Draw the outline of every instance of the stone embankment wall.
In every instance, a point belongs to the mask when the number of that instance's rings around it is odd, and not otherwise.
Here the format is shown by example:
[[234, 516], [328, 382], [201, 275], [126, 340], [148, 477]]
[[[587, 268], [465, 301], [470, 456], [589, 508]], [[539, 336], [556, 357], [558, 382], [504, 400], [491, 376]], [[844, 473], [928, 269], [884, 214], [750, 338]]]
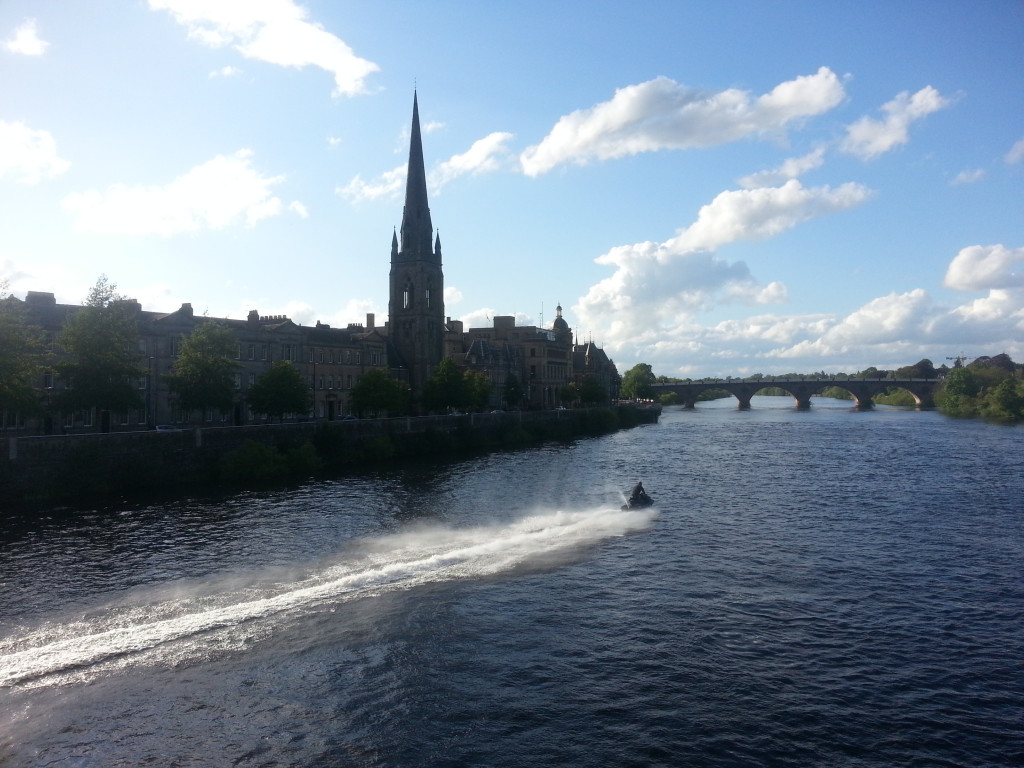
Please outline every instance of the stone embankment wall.
[[[229, 482], [258, 480], [262, 475], [275, 480], [282, 473], [308, 476], [321, 469], [334, 470], [404, 458], [433, 457], [529, 444], [550, 439], [566, 439], [589, 434], [599, 434], [659, 420], [660, 408], [627, 405], [604, 408], [457, 415], [185, 429], [177, 432], [152, 431], [58, 436], [8, 437], [0, 461], [0, 505], [41, 505], [79, 502], [93, 498], [130, 496], [141, 493], [185, 490]], [[263, 465], [268, 455], [282, 459], [279, 463]]]

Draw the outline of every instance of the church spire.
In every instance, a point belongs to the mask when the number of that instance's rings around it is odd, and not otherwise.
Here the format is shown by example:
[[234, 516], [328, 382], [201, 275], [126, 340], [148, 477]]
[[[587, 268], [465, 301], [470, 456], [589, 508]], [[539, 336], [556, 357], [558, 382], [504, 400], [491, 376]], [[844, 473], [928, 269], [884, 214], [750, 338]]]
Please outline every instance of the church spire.
[[414, 91], [413, 117], [411, 133], [405, 206], [398, 235], [392, 235], [388, 334], [389, 344], [389, 367], [405, 370], [414, 399], [420, 398], [433, 371], [444, 357], [444, 283], [439, 235], [435, 240], [428, 206], [427, 189], [417, 98]]
[[407, 260], [433, 259], [432, 240], [432, 226], [428, 202], [426, 178], [421, 135], [417, 96], [414, 91], [413, 114], [407, 175], [406, 197], [401, 228], [401, 257]]

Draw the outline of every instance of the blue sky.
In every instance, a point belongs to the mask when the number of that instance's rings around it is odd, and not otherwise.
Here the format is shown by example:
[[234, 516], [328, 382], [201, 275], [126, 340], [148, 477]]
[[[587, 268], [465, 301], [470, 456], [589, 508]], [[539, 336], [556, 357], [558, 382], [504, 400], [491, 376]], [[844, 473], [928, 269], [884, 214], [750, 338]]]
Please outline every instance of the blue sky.
[[61, 302], [79, 303], [102, 273], [151, 311], [172, 311], [185, 301], [211, 316], [241, 318], [252, 308], [307, 324], [363, 322], [368, 311], [385, 322], [391, 237], [401, 218], [413, 90], [418, 91], [433, 220], [442, 240], [448, 316], [486, 326], [494, 315], [516, 315], [519, 324], [551, 324], [557, 304], [580, 340], [601, 343], [623, 370], [645, 361], [659, 374], [687, 377], [814, 371], [838, 372], [1005, 352], [1024, 362], [1024, 7], [1018, 2], [537, 2], [262, 0], [6, 0], [0, 4], [0, 275], [15, 295], [52, 290]]

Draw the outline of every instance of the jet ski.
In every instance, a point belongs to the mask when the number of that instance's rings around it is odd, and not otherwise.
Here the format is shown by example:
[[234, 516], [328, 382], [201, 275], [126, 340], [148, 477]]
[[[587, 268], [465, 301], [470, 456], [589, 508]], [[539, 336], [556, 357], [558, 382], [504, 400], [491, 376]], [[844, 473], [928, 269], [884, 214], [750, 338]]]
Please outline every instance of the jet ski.
[[646, 495], [637, 499], [631, 499], [627, 501], [627, 503], [621, 506], [621, 511], [626, 511], [640, 509], [652, 506], [655, 501], [650, 497]]
[[621, 510], [624, 511], [640, 509], [652, 506], [655, 502], [646, 492], [640, 482], [633, 489], [628, 499], [626, 504], [622, 505]]

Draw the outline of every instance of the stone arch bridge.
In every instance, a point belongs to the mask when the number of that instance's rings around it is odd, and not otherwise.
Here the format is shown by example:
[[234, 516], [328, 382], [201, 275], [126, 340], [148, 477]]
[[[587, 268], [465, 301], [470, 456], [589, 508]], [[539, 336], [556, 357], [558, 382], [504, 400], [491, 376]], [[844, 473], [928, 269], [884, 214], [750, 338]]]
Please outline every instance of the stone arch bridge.
[[764, 388], [782, 388], [793, 397], [799, 410], [810, 408], [812, 396], [829, 387], [838, 387], [846, 390], [852, 395], [856, 408], [865, 409], [873, 406], [873, 397], [893, 387], [905, 389], [914, 397], [917, 406], [923, 408], [934, 407], [933, 395], [941, 379], [870, 379], [825, 377], [823, 378], [780, 379], [767, 378], [756, 381], [726, 379], [694, 382], [655, 384], [651, 387], [655, 396], [671, 392], [677, 393], [685, 408], [694, 408], [700, 394], [705, 390], [716, 389], [727, 391], [738, 399], [740, 409], [750, 409], [751, 397]]

